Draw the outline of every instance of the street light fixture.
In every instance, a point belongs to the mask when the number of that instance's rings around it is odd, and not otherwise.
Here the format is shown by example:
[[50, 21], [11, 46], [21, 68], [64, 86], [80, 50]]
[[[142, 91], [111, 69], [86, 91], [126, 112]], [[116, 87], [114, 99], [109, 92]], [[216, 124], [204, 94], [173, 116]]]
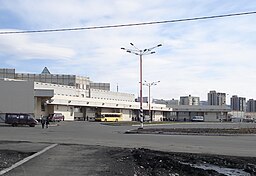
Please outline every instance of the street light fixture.
[[144, 81], [143, 85], [148, 86], [149, 90], [148, 89], [149, 97], [148, 103], [149, 102], [148, 104], [149, 108], [149, 118], [152, 122], [153, 120], [151, 114], [151, 109], [150, 105], [151, 107], [150, 102], [150, 98], [151, 86], [153, 86], [158, 85], [156, 84], [160, 82], [161, 81], [151, 82]]
[[121, 49], [126, 51], [126, 52], [140, 56], [140, 128], [143, 129], [143, 110], [142, 93], [142, 56], [144, 55], [148, 55], [153, 54], [156, 52], [152, 50], [158, 47], [162, 46], [162, 44], [159, 44], [153, 47], [142, 50], [138, 48], [132, 43], [129, 44], [134, 48], [132, 49], [121, 48]]

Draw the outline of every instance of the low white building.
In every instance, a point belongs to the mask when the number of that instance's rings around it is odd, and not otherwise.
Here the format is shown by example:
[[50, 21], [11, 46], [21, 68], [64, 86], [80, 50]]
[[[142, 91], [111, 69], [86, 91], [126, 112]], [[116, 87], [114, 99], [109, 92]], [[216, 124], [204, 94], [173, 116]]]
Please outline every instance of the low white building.
[[[2, 69], [0, 72], [0, 113], [27, 113], [32, 114], [37, 118], [55, 113], [61, 113], [65, 116], [65, 120], [93, 120], [98, 115], [102, 113], [118, 112], [123, 114], [123, 121], [137, 121], [139, 116], [140, 103], [135, 101], [135, 95], [130, 93], [114, 92], [107, 90], [109, 86], [108, 84], [104, 84], [102, 89], [95, 89], [96, 84], [90, 88], [90, 80], [85, 77], [81, 81], [80, 77], [69, 75], [59, 76], [57, 75], [53, 76], [49, 73], [43, 73], [38, 76], [34, 75], [31, 80], [26, 80], [32, 76], [23, 73], [23, 77], [17, 74], [14, 69]], [[228, 119], [227, 112], [231, 111], [228, 107], [222, 106], [180, 105], [175, 105], [150, 103], [150, 109], [149, 107], [149, 103], [143, 103], [143, 115], [148, 117], [150, 111], [150, 116], [153, 121], [175, 120], [180, 121], [190, 121], [193, 116], [197, 115], [204, 116], [205, 121], [220, 121], [220, 119]], [[63, 78], [65, 84], [54, 84], [51, 82], [59, 81]], [[44, 74], [47, 79], [43, 82], [34, 80], [44, 78]], [[24, 80], [14, 79], [17, 77], [21, 77]]]
[[170, 119], [174, 119], [177, 121], [191, 121], [192, 117], [195, 116], [202, 116], [204, 117], [204, 121], [211, 122], [217, 122], [224, 121], [228, 121], [228, 113], [230, 110], [231, 109], [227, 106], [213, 106], [207, 105], [209, 106], [203, 105], [173, 105], [168, 107], [172, 108], [172, 112], [170, 114], [166, 115], [165, 116], [165, 117]]
[[[0, 81], [0, 99], [2, 100], [0, 104], [0, 113], [10, 113], [14, 112], [19, 113], [28, 113], [33, 114], [36, 118], [40, 118], [42, 116], [46, 116], [53, 113], [61, 113], [65, 116], [65, 120], [87, 120], [87, 118], [92, 119], [98, 114], [105, 112], [119, 112], [123, 113], [123, 121], [130, 121], [134, 120], [138, 117], [139, 103], [134, 101], [136, 97], [132, 94], [115, 92], [93, 89], [86, 90], [84, 89], [78, 89], [73, 86], [59, 85], [55, 84], [35, 82], [31, 81], [9, 79], [5, 79]], [[163, 119], [163, 114], [162, 110], [167, 108], [165, 105], [152, 104], [152, 118], [156, 121]], [[143, 108], [148, 110], [148, 104], [144, 103]]]

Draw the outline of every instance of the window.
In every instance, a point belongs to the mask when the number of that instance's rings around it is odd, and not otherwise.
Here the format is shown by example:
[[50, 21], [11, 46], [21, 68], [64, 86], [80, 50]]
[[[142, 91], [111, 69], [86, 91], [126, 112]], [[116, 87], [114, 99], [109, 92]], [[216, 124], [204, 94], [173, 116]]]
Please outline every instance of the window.
[[9, 114], [11, 115], [8, 115], [8, 117], [14, 118], [18, 118], [18, 115], [13, 114]]
[[41, 111], [45, 111], [45, 106], [44, 102], [41, 102]]

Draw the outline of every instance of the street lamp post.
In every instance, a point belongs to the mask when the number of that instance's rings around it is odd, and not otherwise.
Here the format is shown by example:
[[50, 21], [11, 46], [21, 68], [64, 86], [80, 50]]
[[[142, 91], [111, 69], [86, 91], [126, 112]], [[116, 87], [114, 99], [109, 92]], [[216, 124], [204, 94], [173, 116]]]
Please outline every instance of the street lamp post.
[[150, 105], [151, 107], [150, 102], [150, 98], [151, 92], [150, 94], [151, 90], [151, 86], [153, 86], [158, 85], [156, 84], [160, 82], [161, 81], [152, 82], [148, 82], [144, 81], [143, 85], [148, 86], [149, 90], [148, 88], [149, 98], [148, 102], [150, 103], [148, 103], [149, 107], [149, 118], [152, 122], [153, 120], [151, 114], [151, 108]]
[[132, 43], [129, 44], [134, 48], [132, 49], [121, 48], [121, 49], [127, 51], [125, 52], [131, 53], [137, 55], [139, 55], [140, 59], [140, 128], [143, 129], [143, 108], [142, 91], [142, 56], [144, 55], [148, 55], [153, 54], [156, 52], [152, 50], [158, 47], [162, 46], [162, 44], [159, 44], [156, 46], [142, 50], [141, 50], [138, 48]]

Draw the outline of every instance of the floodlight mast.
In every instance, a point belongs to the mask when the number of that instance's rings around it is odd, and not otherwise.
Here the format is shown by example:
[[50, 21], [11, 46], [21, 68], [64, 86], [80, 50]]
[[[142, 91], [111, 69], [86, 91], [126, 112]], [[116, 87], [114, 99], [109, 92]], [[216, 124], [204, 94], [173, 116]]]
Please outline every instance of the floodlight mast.
[[151, 115], [151, 103], [150, 105], [151, 101], [150, 103], [151, 98], [150, 100], [151, 92], [151, 86], [154, 86], [158, 84], [159, 82], [160, 84], [160, 81], [152, 82], [150, 82], [144, 81], [143, 85], [148, 86], [148, 95], [149, 93], [148, 97], [149, 95], [148, 99], [149, 97], [148, 102], [148, 104], [149, 108], [148, 106], [149, 114], [149, 118], [152, 123], [153, 119]]
[[144, 55], [148, 55], [156, 53], [154, 52], [156, 51], [151, 51], [154, 49], [158, 47], [162, 46], [162, 44], [159, 44], [153, 47], [142, 50], [137, 47], [132, 43], [129, 44], [135, 49], [131, 49], [121, 48], [121, 49], [126, 51], [127, 52], [132, 54], [139, 55], [140, 60], [139, 64], [140, 70], [140, 114], [139, 112], [140, 116], [140, 129], [143, 129], [143, 120], [144, 122], [143, 113], [143, 103], [142, 86], [142, 56]]

